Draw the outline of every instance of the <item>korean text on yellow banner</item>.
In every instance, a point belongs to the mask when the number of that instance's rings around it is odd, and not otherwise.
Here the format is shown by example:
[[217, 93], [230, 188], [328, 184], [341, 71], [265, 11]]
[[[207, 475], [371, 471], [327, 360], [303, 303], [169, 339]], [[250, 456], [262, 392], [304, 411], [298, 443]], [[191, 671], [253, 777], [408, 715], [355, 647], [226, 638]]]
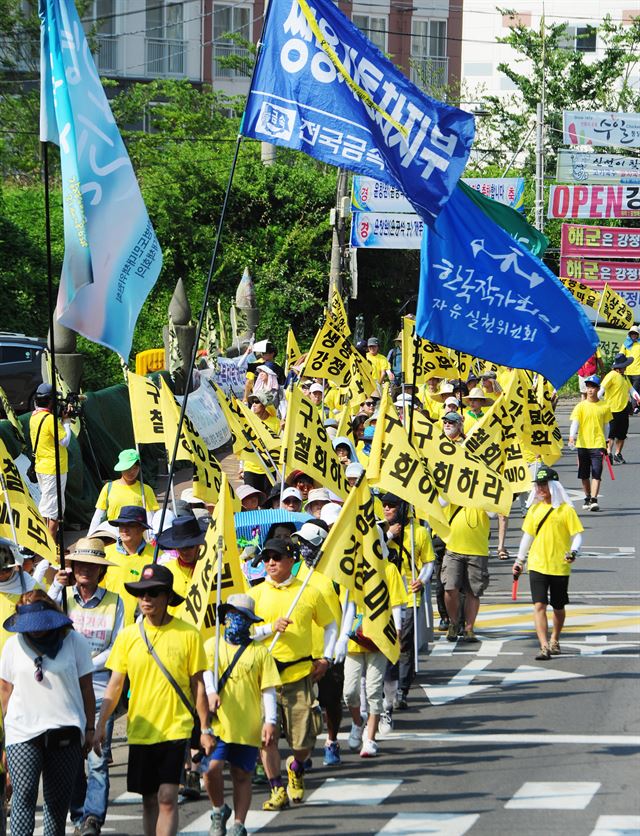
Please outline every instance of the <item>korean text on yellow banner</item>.
[[596, 309], [600, 306], [601, 293], [593, 288], [573, 279], [565, 278], [559, 278], [563, 284], [580, 303], [589, 307]]
[[343, 299], [335, 287], [329, 302], [329, 314], [333, 322], [338, 329], [344, 336], [348, 337], [351, 333], [348, 324], [347, 315]]
[[127, 379], [134, 436], [136, 444], [151, 443], [164, 443], [164, 430], [160, 405], [160, 391], [152, 380], [129, 371], [127, 375]]
[[290, 393], [289, 402], [283, 438], [283, 454], [285, 458], [285, 478], [295, 469], [302, 470], [320, 484], [344, 499], [347, 495], [347, 488], [344, 473], [322, 421], [321, 415], [314, 405], [304, 396], [299, 388], [295, 387]]
[[627, 330], [633, 325], [634, 321], [633, 311], [619, 295], [606, 283], [602, 293], [602, 302], [601, 311], [602, 315], [610, 325]]
[[[409, 317], [403, 317], [402, 344], [402, 372], [405, 385], [419, 385], [425, 383], [431, 377], [448, 378], [455, 376], [455, 370], [454, 363], [447, 350], [437, 344], [421, 338], [415, 335], [415, 321]], [[415, 367], [415, 381], [414, 378], [414, 365]]]

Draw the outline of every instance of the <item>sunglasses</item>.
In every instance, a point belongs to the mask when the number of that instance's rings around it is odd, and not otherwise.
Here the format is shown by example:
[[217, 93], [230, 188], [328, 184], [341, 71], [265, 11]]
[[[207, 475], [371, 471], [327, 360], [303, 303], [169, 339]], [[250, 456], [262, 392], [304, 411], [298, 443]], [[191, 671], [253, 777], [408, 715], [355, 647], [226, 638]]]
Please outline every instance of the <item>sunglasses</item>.
[[266, 563], [271, 561], [278, 562], [282, 561], [286, 556], [281, 554], [275, 553], [271, 553], [263, 558], [263, 562]]
[[140, 594], [136, 596], [140, 598], [147, 597], [154, 599], [168, 591], [163, 587], [155, 587], [147, 589], [140, 592]]
[[34, 658], [34, 664], [35, 668], [34, 673], [34, 677], [37, 682], [42, 682], [44, 674], [42, 668], [43, 658], [42, 656], [38, 656]]
[[371, 400], [367, 400], [369, 401], [365, 401], [364, 404], [366, 406], [370, 406], [368, 407], [374, 406], [374, 402]]

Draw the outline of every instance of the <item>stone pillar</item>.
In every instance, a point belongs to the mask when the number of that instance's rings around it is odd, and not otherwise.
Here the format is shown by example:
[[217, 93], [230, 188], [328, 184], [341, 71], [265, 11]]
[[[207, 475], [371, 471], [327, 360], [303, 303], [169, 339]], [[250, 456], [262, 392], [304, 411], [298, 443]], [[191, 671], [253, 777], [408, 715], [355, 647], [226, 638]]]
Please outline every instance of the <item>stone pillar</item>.
[[[168, 307], [168, 311], [175, 329], [178, 346], [182, 360], [181, 368], [171, 369], [175, 394], [184, 395], [191, 374], [190, 364], [195, 339], [196, 327], [191, 321], [191, 310], [182, 279], [179, 279]], [[165, 368], [169, 369], [169, 325], [163, 327], [163, 339], [165, 351]]]
[[[77, 333], [63, 325], [54, 317], [54, 338], [56, 355], [55, 360], [58, 371], [64, 381], [72, 392], [79, 392], [83, 374], [85, 358], [83, 354], [76, 352]], [[42, 375], [44, 381], [51, 382], [45, 354], [42, 358]], [[52, 339], [48, 335], [48, 344], [50, 349]]]

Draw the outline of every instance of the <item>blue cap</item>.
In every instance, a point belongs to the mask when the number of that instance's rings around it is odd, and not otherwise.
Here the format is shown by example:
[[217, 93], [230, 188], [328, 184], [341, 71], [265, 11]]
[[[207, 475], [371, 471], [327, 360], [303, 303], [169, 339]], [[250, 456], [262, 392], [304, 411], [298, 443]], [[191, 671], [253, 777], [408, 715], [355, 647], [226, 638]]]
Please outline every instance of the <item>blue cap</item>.
[[53, 388], [51, 384], [44, 382], [37, 387], [36, 392], [36, 396], [40, 397], [51, 396], [53, 393]]
[[598, 386], [600, 386], [601, 380], [599, 376], [597, 375], [592, 375], [585, 378], [584, 381], [585, 384], [590, 384]]

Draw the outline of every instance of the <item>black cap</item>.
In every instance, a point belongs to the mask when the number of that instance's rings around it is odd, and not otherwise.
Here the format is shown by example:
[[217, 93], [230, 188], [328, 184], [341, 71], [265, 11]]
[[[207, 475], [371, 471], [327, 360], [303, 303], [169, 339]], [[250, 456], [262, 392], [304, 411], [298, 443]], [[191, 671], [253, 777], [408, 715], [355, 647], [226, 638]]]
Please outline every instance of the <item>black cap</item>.
[[143, 567], [140, 581], [124, 583], [126, 591], [137, 597], [145, 590], [153, 588], [165, 588], [169, 593], [169, 606], [176, 606], [184, 602], [185, 598], [173, 591], [173, 574], [166, 566], [155, 563], [151, 563]]
[[559, 481], [559, 476], [556, 470], [550, 467], [542, 466], [537, 472], [533, 481], [537, 484], [546, 483], [550, 481]]
[[381, 496], [381, 503], [384, 505], [392, 506], [396, 507], [401, 505], [403, 501], [402, 499], [393, 493], [387, 492]]
[[252, 565], [256, 566], [265, 559], [267, 552], [272, 551], [284, 556], [293, 558], [294, 555], [291, 543], [281, 538], [271, 538], [265, 542], [261, 552], [252, 560]]

